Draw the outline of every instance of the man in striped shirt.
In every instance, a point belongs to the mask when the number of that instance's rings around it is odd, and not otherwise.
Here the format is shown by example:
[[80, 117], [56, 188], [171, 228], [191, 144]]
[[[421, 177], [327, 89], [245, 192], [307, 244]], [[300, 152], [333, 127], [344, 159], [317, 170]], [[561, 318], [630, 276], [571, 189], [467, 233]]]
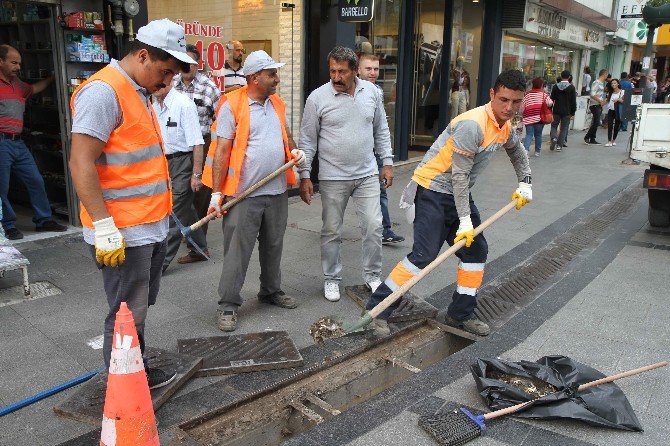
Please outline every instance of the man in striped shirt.
[[2, 225], [8, 239], [15, 240], [23, 238], [21, 231], [15, 227], [16, 216], [8, 200], [10, 178], [12, 174], [23, 183], [28, 191], [34, 214], [33, 221], [38, 232], [47, 231], [64, 232], [68, 228], [52, 220], [51, 208], [44, 186], [44, 181], [29, 150], [22, 139], [23, 119], [26, 101], [33, 95], [42, 92], [53, 80], [52, 76], [30, 85], [17, 78], [21, 68], [21, 55], [16, 49], [8, 45], [0, 45], [0, 194], [3, 210]]
[[224, 92], [228, 93], [248, 84], [247, 83], [242, 64], [243, 57], [245, 53], [245, 49], [240, 41], [234, 40], [226, 44], [226, 49], [230, 54], [224, 65], [224, 83], [225, 87]]

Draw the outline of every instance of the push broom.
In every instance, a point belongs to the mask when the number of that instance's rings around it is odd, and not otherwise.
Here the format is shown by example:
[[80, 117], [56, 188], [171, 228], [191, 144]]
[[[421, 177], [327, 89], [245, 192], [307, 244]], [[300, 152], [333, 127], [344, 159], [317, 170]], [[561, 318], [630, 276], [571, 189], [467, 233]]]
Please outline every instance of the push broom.
[[[510, 414], [521, 411], [541, 398], [539, 398], [482, 415], [475, 415], [465, 408], [447, 412], [434, 416], [422, 416], [419, 420], [419, 425], [429, 433], [443, 446], [460, 446], [482, 435], [486, 428], [485, 422]], [[668, 365], [667, 360], [657, 363], [593, 381], [580, 385], [577, 390], [579, 392], [599, 385], [635, 375]], [[435, 423], [440, 425], [439, 434], [434, 427]]]

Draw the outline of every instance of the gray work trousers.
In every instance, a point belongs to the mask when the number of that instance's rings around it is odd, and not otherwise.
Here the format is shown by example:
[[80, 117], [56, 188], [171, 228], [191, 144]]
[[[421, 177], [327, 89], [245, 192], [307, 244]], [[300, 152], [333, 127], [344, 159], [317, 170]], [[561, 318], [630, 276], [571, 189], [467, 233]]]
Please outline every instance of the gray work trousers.
[[288, 213], [288, 193], [277, 195], [265, 195], [247, 198], [234, 206], [223, 218], [224, 255], [221, 276], [218, 291], [220, 297], [219, 304], [221, 310], [235, 310], [244, 302], [240, 294], [244, 283], [251, 255], [257, 238], [259, 243], [260, 277], [260, 289], [257, 297], [273, 296], [281, 291], [281, 260]]
[[[172, 211], [177, 217], [183, 226], [189, 226], [197, 221], [195, 208], [193, 203], [194, 193], [191, 188], [191, 179], [193, 171], [193, 160], [191, 154], [174, 157], [168, 160], [168, 165], [172, 188], [172, 200], [173, 202]], [[167, 249], [164, 263], [164, 267], [167, 267], [176, 255], [181, 244], [182, 236], [180, 229], [170, 216], [170, 226], [167, 241]], [[204, 251], [207, 247], [205, 234], [201, 228], [191, 233], [191, 237], [196, 244]]]
[[[104, 330], [103, 356], [107, 369], [109, 369], [115, 319], [121, 302], [126, 302], [134, 318], [140, 346], [144, 354], [145, 347], [144, 329], [148, 306], [155, 304], [160, 286], [161, 272], [166, 250], [166, 240], [137, 247], [125, 247], [125, 262], [117, 267], [102, 266], [96, 262], [97, 267], [102, 271], [104, 288], [109, 306], [109, 311], [105, 319]], [[95, 250], [94, 245], [89, 246], [95, 263]]]
[[320, 180], [319, 187], [322, 203], [321, 258], [325, 280], [341, 280], [342, 263], [340, 254], [342, 225], [345, 211], [349, 198], [353, 198], [362, 236], [362, 254], [361, 258], [363, 269], [362, 277], [365, 282], [380, 278], [382, 263], [382, 217], [380, 203], [380, 184], [378, 174], [355, 180]]

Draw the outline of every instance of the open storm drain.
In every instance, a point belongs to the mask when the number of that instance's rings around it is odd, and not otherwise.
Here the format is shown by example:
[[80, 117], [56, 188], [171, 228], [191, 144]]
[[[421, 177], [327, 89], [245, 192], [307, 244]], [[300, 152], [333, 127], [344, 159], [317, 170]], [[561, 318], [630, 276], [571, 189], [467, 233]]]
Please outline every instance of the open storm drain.
[[[335, 416], [393, 386], [412, 375], [471, 344], [472, 340], [459, 336], [459, 331], [433, 322], [413, 323], [389, 338], [346, 352], [346, 348], [332, 350], [334, 354], [322, 361], [297, 372], [293, 376], [234, 403], [216, 409], [180, 425], [186, 444], [221, 445], [276, 445], [293, 435], [303, 432], [331, 417]], [[362, 335], [351, 335], [351, 341], [356, 342], [355, 338]]]

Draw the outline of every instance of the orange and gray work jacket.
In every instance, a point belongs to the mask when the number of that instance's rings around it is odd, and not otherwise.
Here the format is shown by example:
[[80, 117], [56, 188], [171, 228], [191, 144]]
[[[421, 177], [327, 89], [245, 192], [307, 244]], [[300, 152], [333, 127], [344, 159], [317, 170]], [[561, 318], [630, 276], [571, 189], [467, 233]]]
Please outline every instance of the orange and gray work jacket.
[[[118, 98], [123, 118], [123, 123], [112, 132], [95, 164], [99, 178], [104, 202], [117, 227], [122, 228], [155, 222], [161, 220], [171, 213], [172, 203], [170, 183], [167, 162], [163, 151], [159, 125], [153, 112], [153, 107], [142, 103], [135, 89], [120, 71], [111, 66], [107, 66], [93, 75], [74, 92], [71, 101], [72, 114], [75, 114], [74, 105], [76, 96], [83, 86], [96, 80], [105, 82], [113, 88]], [[91, 217], [82, 203], [80, 215], [82, 224], [89, 228], [93, 228]]]
[[453, 119], [447, 127], [432, 145], [415, 171], [412, 179], [424, 188], [437, 192], [453, 195], [459, 217], [470, 216], [469, 194], [478, 174], [485, 169], [497, 149], [503, 147], [510, 158], [520, 182], [531, 173], [527, 154], [510, 122], [506, 122], [502, 127], [498, 125], [489, 103], [466, 112]]

